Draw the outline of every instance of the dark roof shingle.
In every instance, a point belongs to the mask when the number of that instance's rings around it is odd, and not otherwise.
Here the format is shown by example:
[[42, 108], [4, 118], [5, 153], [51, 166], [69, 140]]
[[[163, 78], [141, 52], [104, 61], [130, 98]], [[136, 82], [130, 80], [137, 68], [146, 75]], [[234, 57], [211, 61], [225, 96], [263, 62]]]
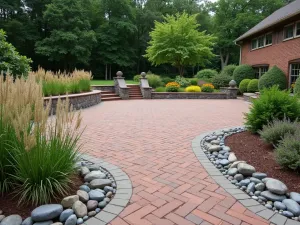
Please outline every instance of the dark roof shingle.
[[252, 35], [269, 27], [287, 19], [300, 13], [300, 0], [296, 0], [291, 3], [279, 9], [252, 28], [237, 39], [234, 41], [240, 41]]

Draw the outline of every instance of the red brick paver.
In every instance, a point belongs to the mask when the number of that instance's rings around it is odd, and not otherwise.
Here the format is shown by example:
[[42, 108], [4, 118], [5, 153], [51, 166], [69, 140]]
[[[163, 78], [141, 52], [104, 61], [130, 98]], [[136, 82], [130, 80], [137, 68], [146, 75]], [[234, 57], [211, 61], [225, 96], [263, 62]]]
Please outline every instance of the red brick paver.
[[265, 225], [269, 223], [263, 219], [253, 215], [214, 182], [198, 161], [191, 148], [191, 141], [197, 136], [205, 132], [227, 127], [239, 126], [243, 124], [243, 113], [248, 111], [249, 104], [240, 100], [139, 100], [130, 101], [106, 102], [83, 111], [83, 124], [87, 126], [82, 139], [85, 143], [84, 150], [93, 155], [118, 166], [126, 172], [132, 181], [133, 193], [130, 203], [119, 216], [109, 224], [150, 225], [174, 225], [213, 224], [217, 225], [236, 224], [260, 224]]

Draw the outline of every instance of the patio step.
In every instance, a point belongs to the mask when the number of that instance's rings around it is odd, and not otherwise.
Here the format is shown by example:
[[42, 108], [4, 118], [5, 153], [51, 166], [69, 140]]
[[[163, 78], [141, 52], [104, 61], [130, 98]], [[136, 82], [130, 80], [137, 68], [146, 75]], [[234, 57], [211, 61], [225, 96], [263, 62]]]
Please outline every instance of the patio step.
[[101, 101], [109, 101], [122, 100], [118, 95], [113, 92], [106, 91], [102, 91], [101, 94]]
[[127, 85], [127, 86], [129, 89], [129, 99], [143, 99], [142, 92], [141, 94], [140, 86], [138, 85]]

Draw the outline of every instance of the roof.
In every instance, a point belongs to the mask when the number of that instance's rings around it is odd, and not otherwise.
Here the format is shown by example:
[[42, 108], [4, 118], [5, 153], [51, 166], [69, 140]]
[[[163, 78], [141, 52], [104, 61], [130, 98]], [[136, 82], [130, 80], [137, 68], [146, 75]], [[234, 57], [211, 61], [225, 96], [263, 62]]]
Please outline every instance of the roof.
[[295, 0], [289, 4], [279, 9], [252, 28], [237, 39], [234, 41], [240, 41], [250, 36], [270, 27], [278, 23], [288, 19], [300, 13], [300, 0]]

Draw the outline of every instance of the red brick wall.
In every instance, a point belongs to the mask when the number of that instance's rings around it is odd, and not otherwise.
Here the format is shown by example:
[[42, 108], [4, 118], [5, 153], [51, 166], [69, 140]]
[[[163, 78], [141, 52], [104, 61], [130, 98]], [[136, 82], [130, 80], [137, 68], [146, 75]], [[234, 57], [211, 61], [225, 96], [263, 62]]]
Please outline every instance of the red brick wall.
[[257, 65], [262, 64], [269, 64], [269, 69], [275, 65], [276, 65], [283, 70], [288, 78], [289, 70], [289, 62], [296, 59], [300, 59], [300, 38], [296, 38], [294, 39], [282, 42], [274, 43], [274, 38], [273, 41], [274, 45], [267, 47], [251, 51], [250, 48], [250, 41], [245, 41], [242, 46], [242, 52], [241, 50], [242, 58], [241, 64]]

